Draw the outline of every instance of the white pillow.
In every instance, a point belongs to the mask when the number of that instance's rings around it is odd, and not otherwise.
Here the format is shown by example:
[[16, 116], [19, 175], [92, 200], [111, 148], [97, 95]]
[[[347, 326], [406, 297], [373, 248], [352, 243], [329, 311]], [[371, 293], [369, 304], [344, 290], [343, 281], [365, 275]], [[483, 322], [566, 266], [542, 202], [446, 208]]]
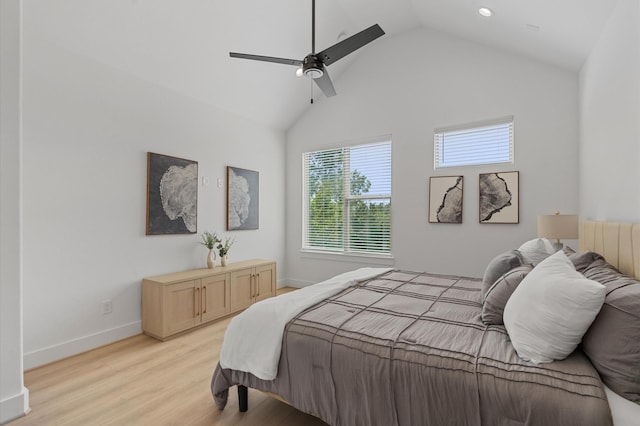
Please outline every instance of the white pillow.
[[522, 256], [525, 263], [536, 265], [551, 255], [556, 252], [553, 246], [549, 240], [545, 238], [536, 238], [528, 241], [522, 244], [518, 249]]
[[536, 363], [540, 363], [563, 359], [573, 352], [600, 310], [605, 298], [605, 286], [595, 281], [587, 279], [574, 268], [573, 264], [563, 252], [560, 251], [548, 257], [535, 267], [523, 280], [506, 303], [503, 316], [504, 324], [519, 358]]

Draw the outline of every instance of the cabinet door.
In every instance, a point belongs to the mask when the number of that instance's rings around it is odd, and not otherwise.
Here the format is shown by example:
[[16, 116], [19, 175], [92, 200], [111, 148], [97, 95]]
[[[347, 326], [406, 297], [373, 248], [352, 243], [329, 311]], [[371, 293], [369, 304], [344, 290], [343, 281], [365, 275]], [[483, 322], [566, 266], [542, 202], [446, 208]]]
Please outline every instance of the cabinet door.
[[176, 333], [180, 331], [188, 329], [200, 322], [200, 304], [199, 300], [200, 284], [200, 280], [193, 280], [180, 283], [169, 285], [164, 288], [165, 293], [164, 298], [164, 336]]
[[256, 286], [257, 290], [255, 296], [255, 301], [259, 301], [273, 296], [275, 295], [276, 278], [275, 268], [275, 264], [272, 264], [264, 266], [256, 267]]
[[253, 294], [254, 290], [253, 283], [254, 283], [253, 274], [254, 268], [249, 268], [231, 272], [230, 293], [230, 302], [231, 312], [235, 312], [239, 310], [244, 309], [251, 305], [253, 301]]
[[201, 319], [203, 323], [225, 315], [231, 312], [230, 305], [229, 282], [227, 274], [221, 274], [204, 278], [203, 277], [202, 282], [201, 296], [202, 300], [202, 312]]

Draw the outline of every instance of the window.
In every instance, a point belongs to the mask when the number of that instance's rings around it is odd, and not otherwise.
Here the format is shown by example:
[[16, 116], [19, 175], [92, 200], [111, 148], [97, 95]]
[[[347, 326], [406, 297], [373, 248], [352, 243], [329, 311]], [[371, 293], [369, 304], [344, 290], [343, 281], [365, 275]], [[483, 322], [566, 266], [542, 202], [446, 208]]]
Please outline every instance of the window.
[[513, 116], [483, 122], [437, 129], [434, 130], [434, 169], [447, 167], [499, 163], [514, 163], [514, 145]]
[[375, 143], [304, 153], [303, 158], [303, 245], [304, 250], [354, 254], [391, 254], [391, 141]]

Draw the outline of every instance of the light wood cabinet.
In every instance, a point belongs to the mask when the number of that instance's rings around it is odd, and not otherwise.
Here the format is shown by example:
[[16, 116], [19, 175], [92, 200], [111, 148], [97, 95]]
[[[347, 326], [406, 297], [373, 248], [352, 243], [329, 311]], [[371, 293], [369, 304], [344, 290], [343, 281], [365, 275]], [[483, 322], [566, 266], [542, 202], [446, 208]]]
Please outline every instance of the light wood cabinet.
[[276, 295], [276, 276], [275, 265], [263, 265], [255, 268], [256, 280], [257, 278], [255, 300], [257, 302]]
[[230, 277], [232, 285], [230, 293], [231, 299], [230, 304], [231, 308], [235, 311], [242, 309], [244, 309], [249, 306], [254, 302], [253, 294], [254, 288], [254, 268], [248, 268], [232, 272]]
[[231, 301], [230, 303], [232, 311], [243, 309], [258, 301], [274, 296], [276, 291], [276, 275], [275, 264], [269, 264], [241, 269], [231, 272]]
[[208, 277], [202, 280], [202, 292], [201, 296], [202, 300], [202, 310], [201, 319], [203, 323], [223, 316], [230, 313], [230, 303], [229, 278], [227, 273]]
[[256, 302], [275, 295], [276, 273], [275, 262], [268, 260], [251, 260], [228, 264], [224, 267], [192, 270], [146, 278], [142, 281], [142, 327], [145, 334], [162, 340], [244, 309]]
[[194, 327], [199, 321], [199, 300], [200, 280], [192, 280], [167, 286], [163, 290], [163, 296], [164, 308], [166, 313], [165, 334], [172, 334]]

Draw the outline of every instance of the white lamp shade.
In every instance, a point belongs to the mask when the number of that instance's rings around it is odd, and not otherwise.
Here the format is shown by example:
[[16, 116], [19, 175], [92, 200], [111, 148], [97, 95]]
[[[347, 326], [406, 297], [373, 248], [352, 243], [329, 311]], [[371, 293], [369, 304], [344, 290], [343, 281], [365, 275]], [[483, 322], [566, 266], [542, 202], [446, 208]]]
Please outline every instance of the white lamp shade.
[[538, 215], [538, 236], [544, 238], [554, 239], [558, 240], [563, 239], [578, 239], [579, 234], [578, 217], [577, 215], [567, 215], [556, 214], [552, 215]]

